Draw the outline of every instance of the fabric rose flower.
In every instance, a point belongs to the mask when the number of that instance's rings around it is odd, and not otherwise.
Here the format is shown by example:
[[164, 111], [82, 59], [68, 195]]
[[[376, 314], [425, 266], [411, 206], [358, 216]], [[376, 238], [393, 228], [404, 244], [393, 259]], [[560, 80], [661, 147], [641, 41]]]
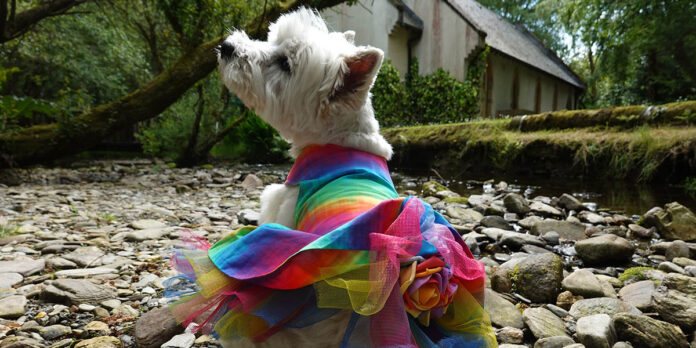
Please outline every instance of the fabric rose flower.
[[405, 303], [406, 311], [421, 322], [424, 326], [429, 326], [430, 318], [440, 318], [446, 311], [448, 306], [452, 301], [454, 295], [459, 285], [452, 280], [452, 272], [442, 259], [432, 256], [426, 260], [421, 262], [415, 261], [410, 265], [401, 269], [399, 279], [401, 292]]

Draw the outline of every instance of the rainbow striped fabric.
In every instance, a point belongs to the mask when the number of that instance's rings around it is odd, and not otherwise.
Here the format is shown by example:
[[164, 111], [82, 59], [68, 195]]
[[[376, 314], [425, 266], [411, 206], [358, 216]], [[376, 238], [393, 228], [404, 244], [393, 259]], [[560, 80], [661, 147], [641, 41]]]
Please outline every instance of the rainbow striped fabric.
[[260, 343], [279, 329], [306, 327], [328, 318], [342, 310], [351, 310], [353, 314], [348, 324], [342, 346], [379, 347], [495, 347], [496, 341], [487, 315], [483, 308], [484, 269], [482, 264], [475, 260], [457, 232], [431, 206], [416, 198], [399, 198], [390, 177], [385, 159], [369, 153], [334, 145], [315, 145], [304, 149], [287, 177], [286, 185], [299, 185], [294, 230], [277, 224], [245, 227], [230, 234], [212, 246], [205, 241], [192, 239], [186, 248], [175, 251], [172, 264], [187, 278], [197, 283], [199, 291], [183, 296], [171, 306], [173, 313], [185, 325], [195, 321], [204, 331], [212, 331], [228, 340], [244, 336]]

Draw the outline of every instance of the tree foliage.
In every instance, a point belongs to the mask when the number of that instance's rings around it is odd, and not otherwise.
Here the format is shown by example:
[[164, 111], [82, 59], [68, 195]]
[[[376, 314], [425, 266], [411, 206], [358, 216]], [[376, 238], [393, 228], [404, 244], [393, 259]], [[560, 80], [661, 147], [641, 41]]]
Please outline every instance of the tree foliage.
[[689, 0], [627, 0], [623, 1], [603, 0], [480, 0], [483, 4], [509, 20], [523, 25], [566, 60], [572, 68], [586, 80], [588, 87], [584, 102], [587, 107], [648, 103], [656, 104], [679, 100], [696, 98], [696, 6], [696, 2]]
[[[299, 6], [322, 8], [338, 4], [345, 0], [245, 1], [198, 0], [194, 1], [104, 0], [93, 4], [86, 13], [75, 16], [81, 23], [74, 24], [75, 28], [82, 26], [90, 30], [71, 30], [71, 24], [62, 21], [66, 16], [41, 21], [32, 32], [18, 39], [5, 43], [0, 55], [0, 75], [28, 82], [24, 84], [5, 83], [1, 93], [38, 99], [45, 95], [50, 105], [58, 105], [61, 92], [72, 101], [64, 117], [56, 113], [41, 115], [26, 127], [15, 121], [11, 132], [0, 132], [0, 158], [6, 163], [28, 164], [48, 160], [88, 149], [116, 131], [156, 117], [185, 94], [190, 93], [190, 88], [211, 73], [217, 64], [213, 50], [229, 28], [237, 27], [245, 29], [253, 38], [261, 38], [267, 29], [268, 23], [283, 13]], [[68, 65], [74, 63], [92, 65], [95, 69], [79, 67], [72, 70], [52, 67], [35, 74], [32, 69], [41, 69], [43, 61], [17, 68], [22, 62], [22, 50], [36, 49], [34, 56], [26, 53], [25, 57], [44, 57], [47, 66], [54, 63], [44, 52], [42, 48], [52, 45], [50, 35], [62, 44], [70, 43], [72, 38], [76, 39], [74, 47], [57, 50], [56, 55], [64, 54], [68, 56], [65, 60], [55, 59]], [[214, 146], [207, 139], [220, 139], [231, 132], [229, 128], [211, 136], [198, 134], [201, 123], [207, 115], [194, 110], [185, 114], [194, 117], [193, 127], [189, 132], [189, 139], [195, 140], [192, 149], [205, 149]], [[112, 73], [105, 73], [103, 85], [89, 86], [90, 79], [109, 69], [113, 69]], [[58, 33], [72, 36], [66, 39], [44, 29], [43, 24], [59, 26]], [[194, 94], [199, 96], [215, 92], [204, 85], [196, 87]], [[104, 48], [104, 55], [94, 59], [93, 54]], [[80, 73], [95, 74], [86, 78], [75, 79]], [[226, 91], [216, 95], [224, 99], [229, 97]], [[118, 69], [119, 62], [125, 68], [122, 74]], [[9, 114], [18, 114], [14, 108], [9, 108]], [[40, 40], [28, 40], [35, 34]], [[126, 53], [123, 60], [117, 53]], [[104, 58], [107, 62], [94, 62]], [[129, 6], [138, 7], [134, 12]], [[54, 86], [45, 86], [44, 81]], [[58, 76], [47, 75], [55, 72]], [[198, 139], [206, 140], [199, 144]]]
[[412, 64], [404, 82], [400, 81], [399, 73], [393, 65], [388, 61], [383, 64], [372, 89], [372, 103], [375, 110], [375, 114], [381, 126], [386, 127], [409, 125], [460, 122], [478, 117], [479, 111], [479, 94], [481, 86], [481, 78], [485, 70], [489, 49], [486, 45], [469, 63], [466, 79], [461, 82], [439, 67], [434, 73], [423, 76], [418, 74], [419, 68], [416, 59]]

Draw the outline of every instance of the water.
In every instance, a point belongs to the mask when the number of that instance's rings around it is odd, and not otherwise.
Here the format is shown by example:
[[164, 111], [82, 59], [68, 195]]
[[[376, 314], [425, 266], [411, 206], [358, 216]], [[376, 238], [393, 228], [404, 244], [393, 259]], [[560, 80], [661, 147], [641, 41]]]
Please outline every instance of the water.
[[[548, 178], [535, 176], [529, 177], [498, 175], [485, 176], [481, 175], [461, 175], [457, 177], [450, 177], [443, 175], [445, 180], [444, 184], [452, 190], [466, 197], [472, 194], [481, 194], [488, 185], [480, 185], [479, 182], [492, 181], [496, 183], [503, 181], [508, 183], [511, 190], [519, 193], [529, 198], [540, 196], [557, 197], [565, 193], [571, 194], [585, 203], [589, 202], [596, 203], [597, 208], [623, 212], [629, 215], [641, 215], [653, 207], [676, 201], [696, 212], [696, 198], [688, 194], [680, 187], [661, 184], [639, 184], [620, 181], [584, 180], [575, 178], [570, 179], [560, 178]], [[409, 170], [398, 170], [398, 173], [405, 173], [407, 178], [414, 179], [418, 184], [418, 189], [423, 182], [430, 180], [442, 181], [439, 176], [434, 173], [420, 173]]]

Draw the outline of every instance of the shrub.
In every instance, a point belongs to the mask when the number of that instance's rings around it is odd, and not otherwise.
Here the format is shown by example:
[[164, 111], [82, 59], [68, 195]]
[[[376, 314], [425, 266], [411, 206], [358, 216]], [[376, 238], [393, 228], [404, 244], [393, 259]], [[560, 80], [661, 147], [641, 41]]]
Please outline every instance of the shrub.
[[399, 73], [390, 61], [386, 61], [382, 66], [372, 89], [372, 102], [377, 119], [383, 127], [460, 122], [477, 117], [479, 112], [479, 93], [481, 74], [486, 69], [487, 47], [470, 63], [465, 81], [461, 82], [439, 67], [433, 74], [422, 76], [418, 74], [419, 68], [417, 60], [410, 66], [404, 83], [400, 80]]

